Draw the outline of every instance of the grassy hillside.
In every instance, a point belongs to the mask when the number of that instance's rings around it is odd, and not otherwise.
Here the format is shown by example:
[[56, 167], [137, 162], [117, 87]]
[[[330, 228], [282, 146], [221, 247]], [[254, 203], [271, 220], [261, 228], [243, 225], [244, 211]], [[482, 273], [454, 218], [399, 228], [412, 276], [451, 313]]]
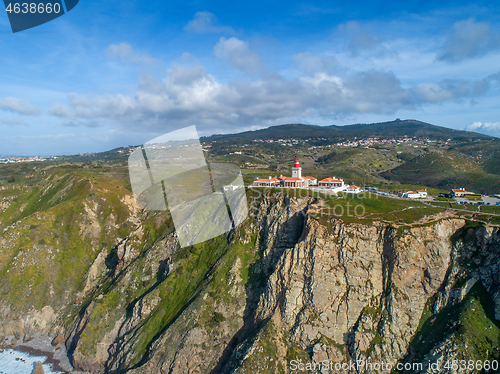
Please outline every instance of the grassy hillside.
[[416, 181], [420, 184], [446, 190], [463, 187], [467, 189], [481, 193], [489, 193], [491, 194], [500, 192], [500, 175], [490, 172], [495, 170], [499, 160], [494, 156], [490, 159], [485, 160], [482, 158], [473, 157], [456, 150], [451, 150], [447, 152], [431, 152], [410, 161], [391, 170], [381, 173], [382, 176], [390, 181], [396, 181], [400, 183], [415, 183]]
[[[481, 193], [491, 194], [500, 192], [500, 140], [484, 135], [450, 129], [412, 120], [398, 121], [374, 124], [324, 127], [304, 125], [284, 125], [261, 130], [236, 134], [214, 136], [202, 139], [205, 145], [210, 145], [208, 154], [209, 159], [220, 162], [231, 162], [239, 164], [248, 184], [258, 177], [289, 175], [293, 161], [297, 156], [301, 162], [303, 175], [312, 175], [321, 178], [334, 176], [344, 178], [346, 182], [361, 185], [371, 185], [390, 190], [389, 185], [395, 185], [391, 190], [399, 190], [398, 185], [407, 184], [431, 187], [442, 191], [462, 187]], [[412, 141], [398, 141], [353, 147], [338, 145], [339, 142], [367, 139], [373, 137], [380, 139], [401, 139], [406, 136], [413, 137]]]
[[243, 143], [251, 141], [255, 139], [303, 139], [314, 138], [316, 143], [321, 143], [323, 139], [331, 141], [342, 141], [340, 140], [368, 137], [400, 137], [404, 136], [413, 137], [429, 137], [435, 139], [439, 139], [460, 141], [487, 140], [493, 138], [482, 134], [451, 129], [430, 124], [415, 120], [398, 120], [381, 123], [347, 125], [345, 126], [319, 126], [299, 124], [290, 124], [270, 127], [265, 129], [244, 132], [236, 134], [220, 135], [215, 135], [203, 138], [202, 140], [207, 142], [224, 140]]
[[[71, 332], [66, 335], [69, 351], [80, 365], [97, 370], [91, 358], [107, 354], [110, 343], [117, 354], [108, 361], [108, 367], [140, 368], [158, 351], [168, 353], [170, 347], [182, 346], [185, 332], [191, 330], [208, 332], [201, 337], [203, 354], [217, 344], [232, 347], [228, 337], [241, 328], [241, 320], [257, 304], [249, 295], [266, 282], [269, 263], [262, 262], [265, 247], [260, 247], [260, 223], [253, 216], [235, 231], [190, 247], [179, 248], [174, 235], [174, 227], [168, 211], [144, 212], [134, 208], [125, 166], [114, 161], [64, 162], [0, 165], [0, 300], [10, 306], [10, 315], [1, 315], [0, 319], [27, 314], [29, 310], [50, 306], [59, 313], [60, 323]], [[436, 214], [447, 212], [447, 206], [430, 206], [421, 202], [386, 198], [378, 195], [345, 193], [338, 196], [315, 194], [311, 190], [276, 189], [263, 194], [253, 188], [247, 191], [251, 212], [264, 215], [274, 214], [278, 221], [287, 208], [279, 212], [273, 204], [259, 212], [265, 201], [295, 198], [314, 197], [308, 209], [308, 216], [332, 231], [337, 219], [347, 224], [361, 223], [371, 227], [374, 222], [404, 230], [410, 227], [432, 224]], [[328, 172], [338, 168], [354, 173], [366, 167], [387, 169], [404, 161], [397, 159], [396, 147], [384, 149], [339, 150], [330, 157], [332, 150], [321, 150], [304, 159], [304, 168], [318, 165]], [[284, 335], [271, 322], [262, 327], [260, 336], [264, 348], [242, 366], [245, 373], [269, 362], [269, 357], [307, 358], [308, 352], [293, 343]], [[465, 329], [478, 329], [491, 326], [492, 331], [481, 332], [478, 359], [498, 340], [498, 330], [490, 322], [491, 309], [478, 308], [492, 302], [480, 291], [470, 304], [479, 312], [474, 314], [467, 304], [459, 310]], [[287, 240], [300, 232], [291, 224], [298, 220], [295, 214], [290, 219], [290, 226], [280, 234]], [[165, 333], [180, 341], [159, 348], [157, 344]], [[424, 320], [421, 334], [439, 329]], [[475, 210], [458, 215], [471, 219], [479, 219]], [[284, 346], [276, 350], [278, 339]], [[369, 155], [376, 155], [379, 160], [370, 159]], [[491, 207], [491, 214], [500, 212]], [[122, 335], [115, 340], [118, 329]], [[482, 217], [487, 217], [486, 211], [481, 211]]]

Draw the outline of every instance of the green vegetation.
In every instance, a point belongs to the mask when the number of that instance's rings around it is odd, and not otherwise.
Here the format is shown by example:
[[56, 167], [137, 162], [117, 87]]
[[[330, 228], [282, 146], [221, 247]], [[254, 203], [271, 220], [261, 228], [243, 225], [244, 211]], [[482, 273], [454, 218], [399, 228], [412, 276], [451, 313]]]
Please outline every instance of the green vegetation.
[[[132, 207], [126, 164], [129, 149], [118, 149], [106, 153], [64, 157], [56, 161], [0, 166], [0, 228], [2, 244], [0, 251], [0, 296], [20, 315], [33, 307], [40, 309], [49, 304], [60, 311], [62, 323], [70, 327], [83, 316], [88, 317], [80, 336], [80, 349], [83, 354], [95, 354], [101, 340], [127, 318], [148, 309], [128, 333], [132, 354], [125, 366], [129, 368], [146, 360], [154, 343], [182, 314], [201, 294], [197, 324], [214, 333], [223, 328], [239, 328], [230, 311], [212, 306], [229, 305], [245, 306], [251, 290], [262, 285], [265, 275], [259, 267], [261, 252], [253, 218], [233, 232], [190, 247], [179, 248], [171, 238], [174, 226], [169, 212], [138, 212]], [[366, 126], [313, 128], [314, 137], [307, 126], [297, 125], [234, 136], [216, 136], [204, 141], [216, 140], [207, 156], [214, 162], [234, 162], [241, 167], [246, 183], [251, 182], [255, 176], [288, 174], [292, 162], [298, 155], [305, 175], [343, 177], [347, 182], [376, 187], [383, 191], [413, 190], [426, 185], [429, 193], [436, 194], [458, 185], [477, 190], [495, 192], [500, 185], [500, 175], [495, 164], [497, 141], [486, 137], [454, 133], [413, 121], [398, 121], [390, 124], [394, 131], [375, 125], [379, 136], [443, 136], [454, 141], [415, 146], [404, 143], [352, 148], [335, 145], [335, 141], [343, 141], [353, 134], [360, 137], [374, 136]], [[265, 193], [271, 200], [283, 196], [300, 199], [312, 199], [308, 215], [330, 229], [336, 219], [370, 225], [377, 222], [394, 227], [400, 237], [415, 225], [427, 225], [436, 215], [451, 208], [469, 222], [463, 231], [488, 223], [500, 224], [500, 206], [463, 206], [446, 199], [438, 199], [429, 204], [366, 193], [333, 195], [310, 190], [274, 188]], [[446, 308], [437, 315], [431, 314], [430, 303], [426, 308], [413, 344], [420, 358], [441, 341], [451, 336], [459, 346], [476, 344], [472, 356], [482, 358], [486, 349], [498, 358], [499, 327], [492, 317], [492, 300], [478, 283], [461, 304]], [[242, 367], [262, 373], [284, 372], [283, 366], [263, 359], [278, 356], [308, 360], [308, 352], [290, 341], [290, 337], [270, 320], [255, 330], [260, 352], [243, 362]], [[286, 145], [256, 141], [262, 135], [300, 139]], [[248, 189], [247, 196], [252, 205], [263, 201], [262, 190]], [[192, 185], [210, 187], [205, 174], [189, 175]], [[172, 187], [182, 203], [192, 195], [179, 184]], [[375, 331], [367, 353], [371, 353], [383, 338]], [[367, 307], [362, 313], [378, 319], [380, 310]], [[481, 143], [487, 151], [480, 160], [476, 155], [478, 147], [473, 143]], [[94, 273], [89, 271], [93, 263], [98, 268]]]
[[[416, 121], [408, 120], [366, 125], [337, 126], [321, 127], [296, 124], [271, 127], [267, 129], [227, 135], [217, 135], [202, 139], [203, 143], [212, 145], [208, 155], [215, 160], [235, 163], [242, 168], [246, 183], [251, 183], [255, 177], [266, 177], [270, 175], [289, 175], [291, 165], [296, 156], [300, 160], [304, 175], [313, 175], [321, 179], [333, 176], [344, 178], [348, 182], [363, 186], [374, 186], [388, 191], [405, 189], [404, 184], [419, 187], [427, 186], [436, 190], [429, 193], [447, 192], [452, 188], [464, 187], [475, 192], [488, 193], [498, 192], [500, 185], [500, 173], [497, 168], [500, 151], [500, 143], [495, 139], [487, 136], [442, 128]], [[350, 147], [336, 146], [338, 142], [349, 140], [373, 138], [384, 139], [401, 138], [405, 136], [421, 139], [417, 146], [414, 142], [375, 144], [371, 147]], [[432, 142], [422, 142], [423, 137], [435, 140]], [[235, 151], [243, 153], [229, 155]]]
[[458, 360], [471, 360], [500, 359], [500, 323], [495, 319], [494, 304], [491, 297], [478, 281], [471, 289], [463, 301], [456, 305], [444, 307], [437, 315], [431, 314], [432, 299], [427, 303], [416, 334], [411, 343], [415, 353], [412, 362], [422, 362], [424, 355], [445, 340], [452, 340], [460, 350]]
[[324, 216], [335, 216], [342, 219], [347, 222], [362, 222], [369, 223], [375, 221], [383, 221], [404, 224], [412, 223], [425, 217], [434, 215], [445, 210], [438, 207], [431, 207], [417, 201], [395, 199], [369, 193], [351, 194], [343, 193], [339, 199], [328, 201], [327, 208], [321, 211]]

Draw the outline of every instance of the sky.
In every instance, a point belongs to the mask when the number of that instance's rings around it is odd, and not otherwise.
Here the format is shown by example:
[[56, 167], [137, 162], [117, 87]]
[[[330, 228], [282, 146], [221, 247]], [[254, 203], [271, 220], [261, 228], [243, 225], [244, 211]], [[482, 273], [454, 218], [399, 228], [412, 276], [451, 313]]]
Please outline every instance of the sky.
[[389, 1], [325, 2], [279, 1], [273, 2], [181, 1], [81, 0], [72, 11], [46, 24], [13, 34], [6, 13], [0, 12], [0, 155], [53, 155], [105, 151], [116, 147], [141, 144], [168, 132], [195, 125], [200, 135], [238, 132], [288, 123], [324, 125], [380, 122], [396, 119], [415, 119], [441, 126], [500, 136], [500, 3], [496, 1]]

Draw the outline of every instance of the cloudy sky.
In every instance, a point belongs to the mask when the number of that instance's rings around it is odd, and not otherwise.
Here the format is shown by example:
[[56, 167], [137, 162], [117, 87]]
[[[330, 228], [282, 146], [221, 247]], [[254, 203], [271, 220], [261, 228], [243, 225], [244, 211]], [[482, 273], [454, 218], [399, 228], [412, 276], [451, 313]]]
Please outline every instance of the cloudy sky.
[[265, 2], [148, 1], [112, 0], [107, 1], [81, 0], [79, 5], [66, 15], [39, 27], [12, 34], [6, 13], [0, 14], [0, 155], [64, 154], [107, 150], [115, 147], [141, 144], [159, 135], [195, 124], [202, 135], [241, 131], [285, 123], [336, 124], [366, 123], [411, 118], [443, 126], [500, 136], [500, 4], [496, 1], [461, 2], [457, 1], [370, 1], [317, 3], [293, 1]]

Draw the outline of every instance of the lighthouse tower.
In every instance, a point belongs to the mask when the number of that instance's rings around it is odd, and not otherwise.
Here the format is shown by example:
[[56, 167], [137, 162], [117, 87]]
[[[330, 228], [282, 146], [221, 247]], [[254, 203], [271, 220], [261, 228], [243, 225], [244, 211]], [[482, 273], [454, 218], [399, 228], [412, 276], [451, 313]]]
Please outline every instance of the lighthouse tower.
[[297, 157], [294, 163], [294, 167], [292, 169], [292, 177], [295, 178], [302, 178], [301, 173], [301, 169], [300, 164], [298, 159]]

